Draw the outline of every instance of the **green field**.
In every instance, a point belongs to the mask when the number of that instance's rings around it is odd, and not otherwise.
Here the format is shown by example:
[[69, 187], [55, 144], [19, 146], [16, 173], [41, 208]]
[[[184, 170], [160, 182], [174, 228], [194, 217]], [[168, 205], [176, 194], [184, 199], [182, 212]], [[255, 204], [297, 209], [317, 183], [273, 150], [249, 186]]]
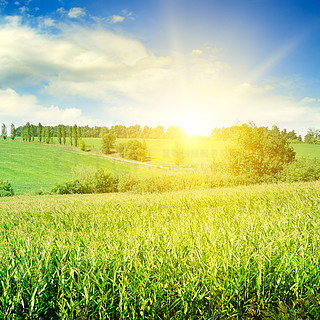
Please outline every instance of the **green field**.
[[0, 199], [0, 319], [166, 319], [317, 319], [320, 313], [320, 182], [309, 183], [256, 186], [146, 195], [124, 194], [16, 197]]
[[[35, 143], [24, 143], [20, 141], [0, 140], [0, 172], [1, 178], [11, 182], [15, 191], [17, 194], [28, 193], [41, 190], [48, 191], [56, 183], [62, 183], [71, 178], [72, 174], [72, 168], [75, 166], [90, 166], [98, 168], [106, 168], [115, 174], [132, 173], [141, 176], [148, 176], [156, 174], [161, 174], [164, 172], [151, 167], [112, 161], [97, 156], [101, 143], [101, 139], [97, 138], [85, 138], [88, 148], [92, 148], [92, 152], [82, 152], [78, 149], [67, 146], [59, 146]], [[213, 158], [222, 158], [226, 142], [220, 141], [215, 141], [209, 138], [200, 139], [180, 140], [184, 150], [185, 160], [184, 166], [192, 164], [210, 164]], [[148, 154], [151, 160], [148, 163], [159, 165], [174, 166], [174, 155], [173, 150], [175, 141], [166, 139], [146, 139]], [[298, 144], [292, 145], [297, 153], [297, 158], [301, 157], [310, 158], [320, 157], [320, 145]], [[118, 139], [118, 143], [127, 140], [125, 139]]]
[[[180, 140], [184, 153], [185, 165], [192, 164], [206, 164], [211, 163], [213, 158], [217, 159], [221, 159], [224, 155], [227, 142], [225, 141], [218, 141], [208, 137], [183, 139]], [[156, 163], [161, 162], [169, 164], [174, 164], [174, 148], [175, 140], [167, 139], [145, 139], [148, 151], [148, 155], [151, 159], [151, 163]], [[302, 157], [310, 159], [315, 158], [320, 158], [320, 145], [302, 144], [304, 143], [298, 144], [294, 143], [292, 146], [296, 152], [298, 157]], [[84, 138], [86, 145], [96, 151], [99, 151], [101, 147], [101, 138]], [[128, 139], [117, 139], [116, 144], [130, 140]]]
[[297, 157], [302, 157], [310, 159], [316, 158], [320, 158], [320, 145], [314, 144], [292, 144], [293, 149], [294, 148]]
[[27, 193], [41, 189], [48, 190], [56, 183], [61, 183], [71, 178], [72, 174], [72, 167], [77, 166], [91, 166], [97, 168], [106, 168], [116, 174], [134, 173], [140, 176], [147, 176], [152, 175], [155, 171], [149, 168], [136, 165], [129, 165], [109, 160], [82, 151], [62, 148], [58, 148], [52, 145], [39, 144], [35, 143], [26, 143], [19, 141], [6, 141], [0, 140], [0, 177], [11, 182], [16, 194]]

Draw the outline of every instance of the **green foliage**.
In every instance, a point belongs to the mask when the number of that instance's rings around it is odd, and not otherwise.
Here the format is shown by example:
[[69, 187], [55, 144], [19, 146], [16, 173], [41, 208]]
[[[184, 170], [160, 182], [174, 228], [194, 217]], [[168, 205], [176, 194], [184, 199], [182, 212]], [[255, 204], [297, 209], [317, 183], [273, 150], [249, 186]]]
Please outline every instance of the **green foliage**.
[[299, 158], [284, 168], [284, 170], [278, 174], [278, 180], [288, 182], [311, 181], [320, 180], [320, 159], [311, 159]]
[[70, 144], [72, 147], [73, 144], [73, 140], [72, 142], [73, 138], [72, 140], [73, 130], [71, 126], [69, 128], [69, 136]]
[[64, 125], [62, 125], [61, 131], [62, 139], [64, 146], [66, 143], [66, 129]]
[[4, 140], [6, 140], [7, 136], [7, 129], [5, 124], [3, 122], [2, 127], [1, 133], [2, 132], [1, 134]]
[[320, 130], [318, 129], [310, 128], [307, 133], [305, 137], [304, 138], [304, 142], [310, 144], [320, 144]]
[[0, 238], [0, 319], [227, 319], [317, 319], [320, 313], [319, 294], [320, 279], [319, 214], [320, 182], [298, 184], [268, 185], [183, 192], [149, 195], [124, 194], [118, 195], [77, 195], [64, 197], [50, 196], [21, 197], [17, 200], [7, 199], [1, 203]]
[[80, 138], [79, 141], [79, 149], [83, 151], [87, 150], [86, 149], [86, 147], [85, 142], [83, 138]]
[[0, 197], [7, 196], [12, 196], [14, 195], [14, 191], [12, 185], [6, 180], [0, 180]]
[[113, 175], [109, 170], [102, 169], [98, 169], [95, 174], [93, 178], [94, 190], [95, 193], [102, 193], [117, 192], [118, 178]]
[[118, 185], [118, 178], [115, 176], [108, 170], [100, 168], [100, 169], [76, 167], [73, 171], [73, 179], [63, 184], [57, 184], [50, 190], [54, 193], [63, 194], [67, 194], [96, 193], [103, 193], [116, 192]]
[[281, 134], [278, 130], [270, 130], [265, 127], [258, 127], [253, 123], [238, 126], [233, 135], [231, 140], [231, 144], [227, 149], [227, 156], [226, 161], [232, 173], [236, 175], [244, 175], [258, 181], [267, 177], [273, 177], [285, 167], [285, 166], [293, 161], [295, 157], [295, 153], [293, 149], [289, 144], [285, 136]]
[[16, 136], [16, 129], [14, 124], [12, 122], [11, 127], [11, 139], [14, 140]]
[[107, 133], [102, 136], [102, 143], [101, 150], [103, 154], [109, 154], [113, 151], [110, 151], [113, 149], [115, 141], [116, 141], [116, 135], [112, 133]]
[[78, 144], [78, 128], [76, 124], [75, 124], [72, 129], [72, 133], [74, 140], [74, 144], [76, 148]]
[[38, 139], [41, 144], [42, 141], [43, 133], [43, 129], [44, 130], [42, 125], [40, 122], [37, 127], [37, 133]]
[[78, 179], [74, 179], [74, 180], [67, 181], [66, 183], [62, 184], [56, 184], [51, 190], [51, 192], [59, 194], [82, 194], [89, 193], [92, 191], [88, 189], [87, 189], [86, 185], [82, 184]]
[[119, 143], [116, 148], [121, 157], [137, 161], [145, 161], [147, 156], [147, 149], [146, 144], [144, 140], [142, 142], [138, 140], [130, 140], [125, 143]]
[[51, 139], [51, 130], [49, 126], [46, 126], [45, 131], [45, 141], [48, 145], [50, 143]]
[[63, 143], [62, 142], [62, 129], [60, 124], [57, 129], [57, 136], [59, 144]]
[[[153, 175], [160, 170], [139, 166], [134, 166], [124, 163], [111, 161], [104, 158], [77, 150], [69, 150], [64, 148], [50, 147], [46, 144], [32, 143], [23, 143], [21, 140], [13, 141], [7, 139], [6, 141], [0, 140], [0, 146], [1, 150], [0, 155], [0, 178], [10, 180], [16, 194], [30, 193], [42, 189], [48, 192], [54, 184], [64, 182], [72, 179], [72, 168], [77, 165], [86, 167], [103, 168], [107, 169], [116, 175], [123, 175], [129, 173], [135, 174], [139, 177]], [[75, 178], [79, 177], [75, 174]]]

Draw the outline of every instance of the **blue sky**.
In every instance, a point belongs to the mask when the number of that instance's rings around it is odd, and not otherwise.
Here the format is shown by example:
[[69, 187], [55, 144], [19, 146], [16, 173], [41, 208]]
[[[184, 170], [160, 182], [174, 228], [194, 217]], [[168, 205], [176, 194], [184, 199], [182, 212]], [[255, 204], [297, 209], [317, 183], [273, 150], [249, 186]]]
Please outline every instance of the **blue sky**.
[[210, 134], [211, 128], [232, 125], [239, 122], [253, 121], [259, 125], [276, 125], [305, 135], [309, 127], [320, 128], [320, 5], [319, 1], [229, 0], [193, 0], [103, 1], [23, 0], [12, 1], [0, 0], [0, 122], [19, 125], [29, 122], [47, 125], [64, 124], [94, 125], [135, 124], [154, 126], [161, 125], [178, 125], [185, 128], [188, 133]]

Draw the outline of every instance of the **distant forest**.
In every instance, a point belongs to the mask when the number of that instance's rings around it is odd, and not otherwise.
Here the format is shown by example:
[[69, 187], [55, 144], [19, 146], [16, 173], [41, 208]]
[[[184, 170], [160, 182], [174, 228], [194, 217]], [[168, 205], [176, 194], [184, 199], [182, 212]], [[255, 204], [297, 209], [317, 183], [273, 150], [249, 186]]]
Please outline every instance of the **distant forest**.
[[[99, 138], [106, 134], [110, 133], [114, 134], [117, 138], [131, 138], [154, 139], [177, 139], [185, 136], [184, 130], [178, 126], [170, 126], [166, 129], [160, 125], [154, 128], [147, 126], [133, 125], [135, 126], [116, 125], [109, 128], [105, 126], [101, 126], [89, 127], [88, 125], [84, 126], [70, 126], [66, 125], [48, 126], [44, 126], [39, 123], [38, 125], [34, 125], [27, 122], [26, 125], [15, 128], [14, 124], [11, 124], [11, 136], [13, 132], [15, 136], [21, 137], [29, 141], [33, 141], [34, 137], [45, 136], [56, 137], [62, 136], [67, 137], [72, 137], [75, 133], [78, 137]], [[288, 140], [295, 142], [303, 142], [313, 144], [320, 144], [320, 130], [318, 129], [310, 128], [304, 138], [304, 139], [293, 130], [289, 131], [286, 129], [280, 130], [276, 125], [272, 125], [271, 130], [278, 132]], [[238, 125], [219, 128], [214, 128], [211, 133], [211, 137], [217, 140], [228, 140], [231, 138], [238, 127]], [[7, 128], [3, 123], [1, 136], [6, 137]]]
[[[154, 128], [146, 126], [142, 127], [139, 125], [130, 126], [118, 125], [113, 126], [110, 128], [97, 126], [91, 127], [87, 126], [81, 126], [77, 127], [81, 133], [81, 137], [91, 137], [95, 138], [102, 137], [104, 134], [111, 133], [115, 134], [117, 138], [138, 138], [155, 139], [172, 138], [174, 139], [182, 137], [184, 134], [183, 130], [179, 127], [173, 126], [169, 126], [166, 131], [163, 126], [158, 126]], [[20, 126], [16, 128], [16, 136], [23, 136], [23, 131], [26, 130], [34, 137], [38, 137], [39, 132], [44, 132], [44, 131], [50, 129], [50, 137], [57, 137], [60, 130], [66, 132], [67, 136], [69, 136], [70, 129], [75, 126], [67, 126], [63, 125], [53, 126], [42, 126], [39, 122], [38, 126], [28, 123], [24, 126]], [[39, 131], [39, 127], [43, 129]]]

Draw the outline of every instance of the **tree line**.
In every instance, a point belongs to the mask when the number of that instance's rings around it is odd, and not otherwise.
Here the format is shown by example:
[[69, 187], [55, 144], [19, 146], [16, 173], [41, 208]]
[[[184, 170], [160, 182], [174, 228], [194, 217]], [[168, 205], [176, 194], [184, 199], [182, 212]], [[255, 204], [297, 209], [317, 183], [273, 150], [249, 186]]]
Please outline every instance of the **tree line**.
[[93, 127], [85, 126], [77, 126], [77, 133], [73, 132], [74, 126], [63, 125], [53, 126], [42, 126], [41, 123], [34, 125], [27, 122], [24, 126], [20, 126], [15, 129], [16, 136], [26, 137], [25, 141], [34, 141], [34, 137], [41, 137], [41, 142], [45, 141], [45, 142], [53, 137], [59, 137], [59, 136], [68, 138], [73, 137], [79, 132], [81, 137], [99, 138], [108, 133], [115, 134], [117, 138], [132, 138], [155, 139], [160, 139], [169, 138], [176, 139], [184, 136], [183, 130], [177, 126], [170, 126], [165, 130], [163, 126], [158, 126], [154, 128], [146, 126], [142, 127], [139, 125], [130, 126], [118, 125], [112, 126], [109, 128], [105, 126], [97, 126]]
[[[216, 139], [219, 140], [230, 140], [238, 131], [239, 125], [234, 125], [234, 126], [218, 128], [214, 128], [212, 131], [211, 136]], [[302, 142], [302, 138], [300, 134], [299, 137], [295, 131], [296, 130], [289, 131], [288, 132], [286, 128], [281, 131], [276, 125], [273, 125], [271, 129], [273, 132], [278, 133], [282, 136], [287, 140], [296, 141]], [[261, 127], [265, 129], [263, 130], [268, 130], [268, 127]]]

